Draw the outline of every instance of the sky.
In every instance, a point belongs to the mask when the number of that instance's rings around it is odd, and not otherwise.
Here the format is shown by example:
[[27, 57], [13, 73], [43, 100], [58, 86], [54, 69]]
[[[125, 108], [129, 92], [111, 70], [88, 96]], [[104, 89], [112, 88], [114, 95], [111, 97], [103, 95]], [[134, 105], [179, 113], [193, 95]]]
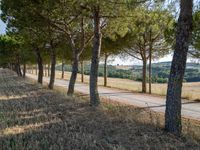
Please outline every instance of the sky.
[[5, 34], [6, 30], [6, 25], [1, 19], [0, 21], [0, 34]]
[[[116, 56], [118, 57], [110, 58], [108, 60], [108, 64], [113, 65], [142, 65], [142, 61], [136, 60], [138, 59], [127, 58], [123, 59], [119, 57], [121, 56]], [[161, 62], [172, 61], [172, 54], [170, 54], [166, 56], [165, 57], [155, 61], [152, 62], [154, 63]]]

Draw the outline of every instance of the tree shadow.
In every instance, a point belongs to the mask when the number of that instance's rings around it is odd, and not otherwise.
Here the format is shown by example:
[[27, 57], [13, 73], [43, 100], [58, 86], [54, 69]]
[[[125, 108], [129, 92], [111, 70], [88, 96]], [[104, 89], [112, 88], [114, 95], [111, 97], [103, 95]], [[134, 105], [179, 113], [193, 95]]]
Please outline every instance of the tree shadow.
[[46, 93], [46, 91], [38, 96], [27, 97], [20, 99], [11, 99], [8, 101], [0, 101], [0, 106], [4, 106], [3, 112], [8, 120], [4, 121], [10, 124], [1, 128], [2, 133], [0, 137], [0, 145], [1, 149], [68, 149], [142, 149], [155, 148], [162, 149], [164, 146], [166, 149], [170, 147], [168, 144], [175, 141], [175, 147], [184, 147], [190, 143], [183, 144], [181, 140], [165, 133], [160, 129], [158, 129], [149, 124], [145, 124], [132, 120], [127, 120], [121, 116], [116, 117], [116, 114], [106, 112], [102, 109], [95, 109], [90, 107], [87, 102], [74, 99], [67, 99], [52, 92]]
[[[18, 150], [29, 149], [44, 150], [51, 149], [56, 150], [75, 149], [73, 150], [82, 149], [92, 150], [97, 149], [146, 149], [166, 149], [175, 148], [179, 149], [188, 148], [199, 149], [199, 144], [192, 141], [175, 137], [166, 133], [162, 130], [150, 124], [140, 122], [135, 118], [140, 116], [140, 113], [144, 113], [143, 116], [147, 116], [143, 110], [141, 109], [130, 108], [125, 106], [107, 106], [107, 108], [93, 108], [88, 105], [88, 101], [84, 101], [78, 98], [73, 98], [62, 95], [55, 92], [43, 89], [37, 89], [38, 86], [29, 84], [22, 80], [16, 79], [14, 88], [6, 91], [13, 93], [9, 95], [16, 94], [19, 88], [24, 97], [11, 97], [4, 100], [0, 100], [0, 149], [5, 150], [9, 149]], [[8, 81], [7, 88], [12, 88], [10, 81]]]

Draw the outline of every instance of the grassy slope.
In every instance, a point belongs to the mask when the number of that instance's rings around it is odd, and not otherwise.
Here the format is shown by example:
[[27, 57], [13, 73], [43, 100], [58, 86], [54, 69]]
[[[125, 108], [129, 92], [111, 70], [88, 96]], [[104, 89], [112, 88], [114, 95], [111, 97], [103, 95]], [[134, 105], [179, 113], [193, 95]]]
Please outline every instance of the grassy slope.
[[134, 107], [122, 106], [115, 104], [111, 104], [105, 101], [101, 107], [97, 109], [92, 108], [88, 106], [88, 101], [77, 98], [70, 98], [58, 92], [47, 90], [26, 80], [16, 77], [9, 71], [0, 71], [0, 147], [2, 150], [13, 149], [21, 150], [26, 149], [51, 149], [55, 150], [62, 149], [107, 149], [105, 150], [114, 149], [178, 149], [199, 149], [200, 145], [195, 141], [189, 138], [184, 137], [178, 138], [166, 133], [157, 126], [160, 126], [159, 117], [155, 117], [156, 115], [146, 110], [142, 110]]

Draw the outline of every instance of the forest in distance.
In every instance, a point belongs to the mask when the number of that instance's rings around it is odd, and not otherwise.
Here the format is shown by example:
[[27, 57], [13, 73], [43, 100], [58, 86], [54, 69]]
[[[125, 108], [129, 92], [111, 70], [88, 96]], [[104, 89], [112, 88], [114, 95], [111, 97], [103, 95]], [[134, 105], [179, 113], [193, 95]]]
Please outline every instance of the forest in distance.
[[[115, 78], [128, 79], [141, 82], [142, 80], [142, 66], [140, 65], [132, 65], [120, 66], [108, 65], [107, 68], [107, 77]], [[153, 63], [152, 66], [152, 83], [167, 83], [168, 81], [169, 76], [170, 72], [171, 62], [161, 62], [159, 63]], [[187, 63], [184, 78], [184, 82], [200, 82], [200, 64], [198, 63]], [[86, 62], [85, 61], [84, 69], [84, 73], [85, 75], [89, 75], [90, 73], [90, 65]], [[102, 64], [99, 65], [99, 70], [98, 75], [101, 77], [105, 76], [104, 75], [104, 65]], [[70, 72], [71, 70], [71, 65], [64, 65], [64, 71], [66, 71]], [[56, 66], [56, 70], [61, 71], [62, 71], [62, 66], [61, 64]], [[79, 73], [81, 73], [81, 66], [79, 66], [78, 74]], [[148, 78], [147, 76], [147, 80], [148, 82]]]

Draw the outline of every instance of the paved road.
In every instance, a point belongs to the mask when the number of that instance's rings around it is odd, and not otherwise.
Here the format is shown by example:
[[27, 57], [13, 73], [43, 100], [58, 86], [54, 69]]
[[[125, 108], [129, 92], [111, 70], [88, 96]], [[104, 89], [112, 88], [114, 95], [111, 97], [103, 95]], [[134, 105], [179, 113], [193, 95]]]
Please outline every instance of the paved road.
[[[120, 102], [126, 104], [132, 105], [140, 107], [147, 107], [157, 112], [163, 112], [164, 114], [165, 108], [165, 98], [163, 97], [150, 95], [146, 94], [134, 93], [128, 91], [111, 88], [101, 87], [102, 86], [98, 87], [99, 93], [101, 97], [106, 98], [110, 100]], [[188, 118], [197, 119], [195, 120], [200, 120], [200, 102], [190, 101], [183, 100], [182, 105], [182, 116]], [[84, 95], [90, 94], [89, 93], [89, 88], [88, 84], [78, 83], [75, 86], [75, 91], [82, 93]], [[55, 81], [55, 85], [58, 86], [67, 88], [69, 82], [65, 80], [56, 79]], [[36, 80], [37, 78], [36, 76], [31, 74], [27, 74], [27, 77], [31, 78]], [[48, 82], [49, 80], [49, 78], [48, 77], [44, 77], [44, 82]]]

